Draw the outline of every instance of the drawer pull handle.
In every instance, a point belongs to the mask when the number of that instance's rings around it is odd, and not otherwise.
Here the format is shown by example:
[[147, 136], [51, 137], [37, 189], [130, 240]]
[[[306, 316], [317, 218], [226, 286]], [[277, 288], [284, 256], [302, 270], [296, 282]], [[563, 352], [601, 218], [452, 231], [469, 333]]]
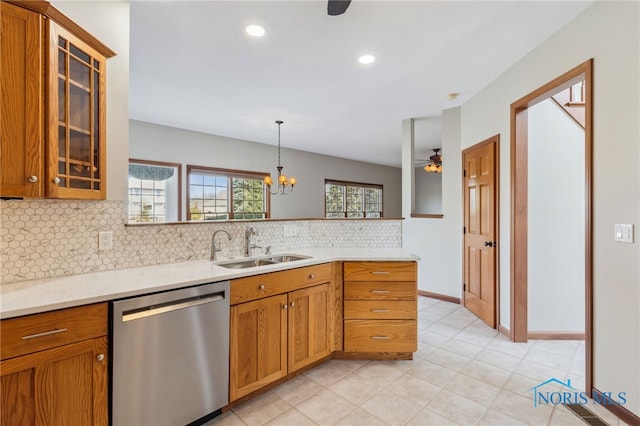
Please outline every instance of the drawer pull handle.
[[371, 271], [372, 274], [381, 275], [386, 275], [390, 273], [389, 271]]
[[314, 279], [315, 277], [315, 275], [313, 274], [311, 274], [307, 277], [310, 279]]
[[371, 336], [372, 339], [383, 340], [389, 339], [389, 336], [377, 335], [373, 336]]
[[265, 289], [265, 285], [264, 284], [260, 284], [259, 286], [259, 290], [263, 290]]
[[371, 309], [371, 312], [376, 313], [386, 313], [390, 311], [387, 309]]
[[57, 329], [45, 332], [33, 334], [25, 336], [22, 337], [23, 340], [27, 340], [35, 338], [42, 337], [59, 333], [65, 332], [69, 329], [65, 328], [61, 328], [63, 329]]
[[388, 290], [371, 290], [371, 293], [374, 294], [387, 294], [391, 292]]

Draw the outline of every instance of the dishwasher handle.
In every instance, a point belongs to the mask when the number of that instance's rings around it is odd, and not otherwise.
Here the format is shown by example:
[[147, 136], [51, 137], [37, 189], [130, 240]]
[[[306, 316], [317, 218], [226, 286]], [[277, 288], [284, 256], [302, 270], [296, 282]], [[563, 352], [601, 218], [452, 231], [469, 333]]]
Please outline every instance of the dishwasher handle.
[[192, 307], [214, 302], [220, 301], [225, 299], [225, 292], [222, 291], [206, 295], [182, 299], [177, 300], [157, 305], [153, 305], [123, 312], [122, 315], [122, 322], [126, 322], [140, 319], [158, 315], [178, 310]]

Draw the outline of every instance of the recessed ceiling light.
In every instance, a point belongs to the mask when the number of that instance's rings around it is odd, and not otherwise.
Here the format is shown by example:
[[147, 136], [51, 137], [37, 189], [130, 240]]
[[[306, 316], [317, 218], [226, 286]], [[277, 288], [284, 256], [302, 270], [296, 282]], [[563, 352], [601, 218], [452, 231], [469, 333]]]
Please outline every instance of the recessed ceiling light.
[[364, 64], [370, 64], [374, 62], [375, 60], [375, 56], [371, 55], [363, 55], [358, 58], [359, 63]]
[[246, 27], [246, 32], [250, 35], [256, 37], [260, 37], [264, 35], [265, 34], [265, 30], [262, 26], [256, 25], [250, 25]]

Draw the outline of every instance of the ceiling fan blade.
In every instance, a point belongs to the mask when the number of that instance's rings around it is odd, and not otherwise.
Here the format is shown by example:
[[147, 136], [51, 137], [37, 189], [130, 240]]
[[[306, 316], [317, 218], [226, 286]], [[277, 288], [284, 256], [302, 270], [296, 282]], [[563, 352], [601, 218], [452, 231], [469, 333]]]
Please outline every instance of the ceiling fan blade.
[[327, 11], [330, 16], [335, 16], [343, 14], [347, 9], [351, 2], [351, 0], [328, 0]]

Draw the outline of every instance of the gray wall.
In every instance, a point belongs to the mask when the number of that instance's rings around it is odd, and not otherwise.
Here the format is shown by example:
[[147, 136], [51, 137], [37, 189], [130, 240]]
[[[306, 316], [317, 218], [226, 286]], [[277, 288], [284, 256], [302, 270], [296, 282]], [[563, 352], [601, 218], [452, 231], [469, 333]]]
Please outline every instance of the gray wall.
[[427, 172], [420, 166], [415, 169], [415, 177], [414, 181], [415, 189], [414, 191], [415, 203], [414, 213], [425, 214], [442, 214], [442, 173]]
[[[183, 175], [186, 173], [186, 164], [270, 173], [275, 182], [277, 159], [277, 146], [246, 141], [159, 125], [142, 121], [130, 120], [130, 158], [183, 163]], [[271, 212], [273, 218], [307, 218], [324, 217], [324, 179], [330, 179], [379, 184], [384, 186], [384, 217], [401, 217], [401, 169], [349, 160], [297, 150], [282, 148], [281, 158], [284, 174], [297, 177], [298, 184], [290, 196], [271, 196]], [[186, 195], [185, 186], [186, 178], [183, 176], [183, 200]], [[282, 139], [286, 138], [286, 129], [282, 130]]]

